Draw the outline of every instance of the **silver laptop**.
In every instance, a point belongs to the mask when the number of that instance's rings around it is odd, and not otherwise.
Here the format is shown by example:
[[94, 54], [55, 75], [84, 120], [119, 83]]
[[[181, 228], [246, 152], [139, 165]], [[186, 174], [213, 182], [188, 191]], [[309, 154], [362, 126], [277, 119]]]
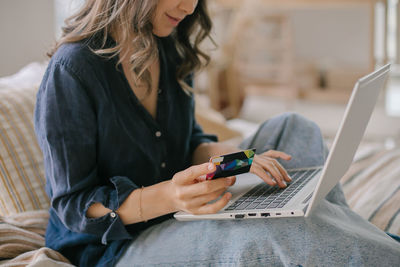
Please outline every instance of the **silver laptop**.
[[269, 186], [255, 174], [249, 173], [238, 175], [236, 182], [228, 191], [232, 192], [232, 197], [228, 204], [216, 214], [194, 215], [184, 212], [178, 212], [173, 216], [178, 220], [186, 221], [210, 219], [242, 219], [303, 216], [308, 217], [318, 204], [339, 181], [351, 165], [353, 158], [362, 138], [381, 90], [384, 86], [390, 68], [389, 64], [360, 79], [356, 83], [349, 101], [343, 118], [324, 166], [310, 168], [287, 170], [293, 181], [284, 189]]

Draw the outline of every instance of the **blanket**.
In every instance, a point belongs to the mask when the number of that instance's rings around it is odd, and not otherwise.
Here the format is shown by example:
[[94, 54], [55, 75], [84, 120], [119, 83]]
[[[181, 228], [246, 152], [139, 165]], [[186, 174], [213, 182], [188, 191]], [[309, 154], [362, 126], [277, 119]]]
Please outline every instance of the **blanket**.
[[37, 211], [24, 212], [9, 216], [0, 216], [0, 266], [4, 267], [19, 266], [27, 266], [31, 267], [38, 266], [72, 266], [66, 258], [59, 253], [49, 248], [45, 247], [45, 242], [44, 235], [49, 217], [48, 210], [39, 210]]
[[384, 231], [400, 235], [400, 147], [393, 149], [382, 149], [366, 157], [360, 159], [354, 162], [347, 173], [341, 180], [345, 196], [351, 209], [376, 226]]

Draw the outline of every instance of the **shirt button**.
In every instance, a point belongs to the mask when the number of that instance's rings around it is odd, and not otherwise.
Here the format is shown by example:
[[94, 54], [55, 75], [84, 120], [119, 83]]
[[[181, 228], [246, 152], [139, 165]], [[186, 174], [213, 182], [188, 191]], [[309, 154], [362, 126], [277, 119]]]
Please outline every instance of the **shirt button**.
[[157, 93], [160, 94], [162, 93], [162, 90], [160, 89], [158, 89]]
[[158, 131], [155, 133], [156, 137], [161, 137], [162, 133], [159, 131]]
[[161, 163], [161, 168], [165, 168], [166, 167], [166, 163], [164, 162]]
[[110, 215], [110, 217], [115, 218], [116, 217], [116, 213], [115, 212], [111, 212]]

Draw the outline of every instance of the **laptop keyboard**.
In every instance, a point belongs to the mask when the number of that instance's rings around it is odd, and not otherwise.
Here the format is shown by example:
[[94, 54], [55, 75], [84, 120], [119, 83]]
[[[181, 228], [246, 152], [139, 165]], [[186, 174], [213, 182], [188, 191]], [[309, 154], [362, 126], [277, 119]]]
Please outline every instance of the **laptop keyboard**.
[[287, 173], [291, 176], [292, 180], [286, 188], [272, 187], [265, 183], [261, 183], [249, 191], [232, 204], [225, 210], [241, 210], [275, 208], [281, 208], [310, 181], [322, 168], [318, 168], [316, 169], [304, 170], [290, 171]]

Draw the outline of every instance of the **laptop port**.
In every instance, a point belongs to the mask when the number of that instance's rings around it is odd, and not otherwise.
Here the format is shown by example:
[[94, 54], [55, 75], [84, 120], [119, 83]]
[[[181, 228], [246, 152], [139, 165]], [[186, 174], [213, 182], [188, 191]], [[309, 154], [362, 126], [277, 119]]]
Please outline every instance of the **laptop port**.
[[276, 215], [281, 215], [281, 213], [276, 213]]
[[248, 213], [248, 216], [256, 216], [256, 213]]
[[261, 213], [261, 216], [264, 217], [269, 217], [270, 215], [270, 213]]
[[235, 219], [241, 219], [245, 217], [245, 215], [243, 214], [237, 214], [236, 216], [235, 214]]

